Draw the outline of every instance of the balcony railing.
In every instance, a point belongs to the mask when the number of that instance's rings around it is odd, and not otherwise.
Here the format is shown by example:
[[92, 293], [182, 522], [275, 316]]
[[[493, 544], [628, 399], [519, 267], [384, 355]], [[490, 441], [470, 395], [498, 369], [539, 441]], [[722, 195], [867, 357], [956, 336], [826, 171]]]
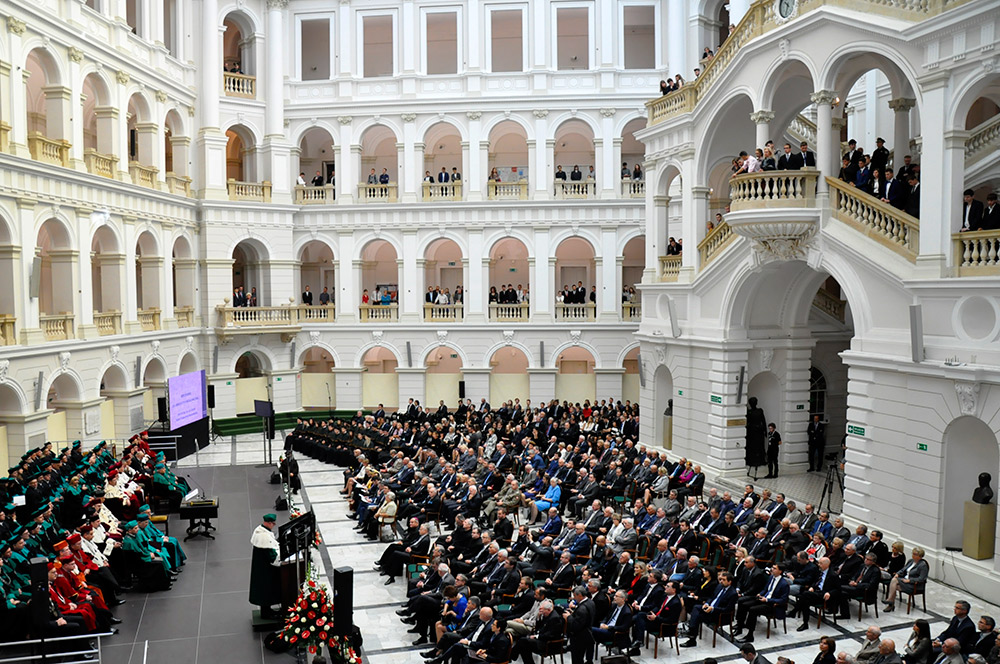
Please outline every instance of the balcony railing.
[[270, 181], [264, 181], [260, 183], [238, 181], [234, 179], [229, 179], [227, 184], [229, 199], [232, 201], [271, 202], [271, 192], [272, 186]]
[[5, 152], [9, 152], [9, 139], [11, 127], [8, 123], [0, 121], [0, 151]]
[[639, 322], [641, 319], [641, 302], [638, 301], [634, 302], [624, 302], [622, 305], [622, 320], [626, 322]]
[[166, 187], [170, 193], [183, 196], [190, 197], [190, 187], [192, 180], [190, 177], [177, 175], [171, 172], [167, 172], [165, 177]]
[[118, 157], [111, 155], [107, 155], [96, 152], [96, 150], [87, 148], [84, 153], [84, 161], [88, 172], [92, 174], [114, 179], [116, 176]]
[[94, 323], [97, 328], [100, 335], [105, 336], [121, 334], [121, 321], [122, 315], [120, 311], [108, 311], [106, 312], [94, 312], [93, 317]]
[[186, 306], [180, 307], [174, 306], [174, 313], [177, 324], [180, 328], [194, 327], [194, 306]]
[[555, 318], [558, 321], [578, 321], [583, 322], [596, 320], [596, 307], [595, 303], [575, 304], [557, 303], [554, 308]]
[[659, 278], [661, 282], [676, 282], [679, 276], [682, 265], [682, 255], [659, 256]]
[[919, 220], [890, 205], [862, 192], [838, 179], [825, 177], [831, 192], [831, 216], [865, 235], [874, 239], [907, 259], [911, 262], [915, 262], [919, 249]]
[[828, 291], [823, 288], [819, 289], [814, 297], [813, 306], [841, 322], [845, 322], [845, 302]]
[[228, 72], [224, 72], [224, 87], [225, 95], [232, 97], [251, 98], [256, 98], [256, 77], [249, 75]]
[[358, 188], [358, 201], [362, 203], [395, 203], [398, 199], [398, 192], [397, 183], [391, 182], [387, 184], [375, 184], [359, 183]]
[[398, 321], [398, 304], [394, 303], [387, 305], [379, 305], [363, 304], [359, 305], [360, 322], [393, 322]]
[[334, 303], [324, 305], [300, 305], [293, 307], [296, 312], [297, 319], [299, 323], [331, 323], [336, 321], [336, 312]]
[[140, 326], [143, 331], [155, 331], [161, 329], [161, 310], [158, 308], [151, 308], [147, 309], [142, 309], [138, 310], [137, 315]]
[[806, 207], [814, 207], [818, 171], [810, 169], [791, 171], [768, 171], [744, 174], [734, 177], [730, 181], [730, 204], [732, 212], [744, 210], [767, 208]]
[[565, 181], [558, 179], [554, 181], [554, 189], [556, 199], [589, 199], [596, 198], [596, 182], [593, 180], [569, 181]]
[[[216, 309], [219, 315], [219, 327], [284, 327], [298, 326], [304, 323], [317, 323], [334, 322], [336, 318], [334, 304], [313, 306], [307, 305], [243, 307], [219, 306]], [[187, 308], [189, 320], [193, 326], [193, 308]]]
[[12, 315], [5, 315], [0, 315], [0, 346], [14, 345], [17, 343], [16, 334], [16, 318]]
[[526, 302], [512, 304], [505, 304], [489, 303], [489, 313], [491, 321], [506, 322], [528, 322], [530, 305]]
[[321, 186], [311, 186], [297, 185], [294, 189], [294, 203], [302, 205], [326, 205], [333, 204], [336, 199], [336, 193], [334, 184], [328, 184]]
[[59, 139], [51, 139], [38, 132], [31, 132], [28, 136], [28, 146], [30, 155], [34, 160], [45, 163], [61, 166], [68, 166], [69, 156], [69, 149], [71, 144], [67, 141]]
[[39, 318], [40, 324], [46, 341], [58, 341], [71, 339], [75, 337], [74, 324], [75, 318], [73, 314], [65, 313], [58, 314], [42, 314]]
[[488, 199], [493, 200], [527, 200], [528, 196], [528, 184], [527, 180], [522, 180], [518, 182], [501, 182], [489, 181], [487, 191]]
[[641, 179], [621, 178], [621, 198], [645, 198], [645, 181]]
[[463, 199], [462, 181], [445, 183], [433, 183], [425, 181], [422, 184], [422, 201], [459, 201]]
[[955, 252], [955, 264], [959, 276], [995, 276], [1000, 275], [1000, 230], [974, 231], [955, 234], [952, 236]]
[[972, 133], [966, 141], [965, 146], [965, 154], [966, 164], [973, 163], [996, 150], [1000, 144], [1000, 113], [973, 129]]
[[424, 303], [424, 322], [461, 322], [463, 319], [463, 303], [445, 304], [430, 304]]
[[157, 178], [158, 168], [150, 166], [143, 165], [138, 162], [132, 161], [129, 164], [129, 173], [134, 184], [154, 189], [158, 188], [157, 185]]
[[737, 236], [733, 232], [729, 225], [724, 221], [710, 231], [706, 236], [698, 245], [700, 260], [700, 264], [702, 269], [708, 266], [714, 258], [721, 254], [723, 250], [731, 244]]

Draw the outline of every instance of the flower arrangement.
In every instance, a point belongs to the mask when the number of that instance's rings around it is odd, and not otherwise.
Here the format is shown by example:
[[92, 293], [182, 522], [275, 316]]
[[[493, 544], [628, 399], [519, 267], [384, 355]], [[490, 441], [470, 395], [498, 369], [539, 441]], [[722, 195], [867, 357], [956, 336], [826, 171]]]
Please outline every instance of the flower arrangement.
[[323, 645], [326, 645], [334, 664], [361, 664], [361, 658], [355, 651], [348, 638], [334, 634], [333, 613], [333, 603], [327, 587], [311, 579], [304, 584], [294, 605], [289, 608], [280, 637], [294, 647], [307, 650], [310, 654], [321, 655]]

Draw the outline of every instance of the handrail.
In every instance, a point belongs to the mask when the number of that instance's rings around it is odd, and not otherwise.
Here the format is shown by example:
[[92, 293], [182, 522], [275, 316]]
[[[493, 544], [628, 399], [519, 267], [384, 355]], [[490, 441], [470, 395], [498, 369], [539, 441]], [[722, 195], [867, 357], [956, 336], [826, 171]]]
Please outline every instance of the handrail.
[[75, 314], [65, 312], [57, 314], [40, 314], [39, 319], [40, 325], [43, 331], [46, 341], [51, 341], [66, 340], [74, 338], [74, 332]]
[[224, 72], [224, 87], [225, 95], [229, 96], [247, 98], [256, 98], [256, 76], [228, 72]]
[[[47, 637], [43, 639], [32, 639], [17, 641], [7, 641], [3, 643], [6, 650], [14, 651], [26, 649], [32, 654], [0, 658], [0, 664], [12, 664], [16, 662], [44, 662], [57, 657], [62, 658], [68, 657], [73, 658], [79, 656], [79, 660], [73, 659], [69, 661], [85, 661], [89, 659], [97, 662], [101, 662], [101, 639], [112, 635], [112, 632], [102, 632], [58, 637]], [[48, 648], [37, 648], [36, 646], [52, 643], [58, 644], [76, 642], [81, 641], [80, 650], [61, 651], [57, 653], [47, 652]], [[90, 640], [96, 640], [96, 646], [89, 646]]]
[[991, 152], [989, 148], [996, 148], [1000, 137], [1000, 113], [974, 128], [965, 143], [965, 157], [966, 163], [974, 163]]
[[424, 181], [422, 184], [422, 201], [461, 201], [463, 197], [463, 182], [460, 180], [456, 182], [441, 183]]
[[33, 160], [65, 167], [68, 166], [70, 142], [60, 139], [51, 139], [39, 132], [32, 132], [27, 136], [29, 152]]
[[149, 308], [145, 309], [139, 309], [137, 312], [138, 321], [143, 331], [155, 331], [161, 328], [160, 322], [161, 312], [160, 308]]
[[493, 303], [489, 303], [489, 316], [491, 321], [516, 322], [528, 322], [530, 318], [530, 304], [526, 302], [505, 304]]
[[730, 208], [732, 212], [751, 209], [790, 207], [815, 207], [816, 186], [819, 174], [814, 168], [801, 170], [765, 171], [738, 175], [730, 179]]
[[394, 303], [387, 305], [359, 304], [359, 310], [360, 318], [361, 322], [398, 321], [398, 303]]
[[133, 183], [150, 188], [157, 188], [156, 174], [158, 173], [158, 168], [151, 166], [144, 165], [136, 161], [129, 161], [129, 173], [132, 179]]
[[424, 320], [428, 322], [459, 322], [463, 320], [463, 303], [459, 302], [458, 303], [444, 304], [424, 303], [423, 308], [424, 316]]
[[0, 152], [9, 152], [9, 139], [11, 127], [7, 122], [0, 121]]
[[192, 177], [179, 175], [168, 171], [165, 175], [165, 180], [168, 192], [175, 194], [190, 197], [190, 186], [192, 181]]
[[398, 186], [396, 182], [390, 182], [386, 184], [378, 184], [358, 183], [358, 201], [364, 203], [395, 203], [398, 199]]
[[194, 327], [194, 306], [175, 306], [173, 312], [179, 328]]
[[699, 252], [701, 269], [705, 267], [728, 246], [733, 242], [736, 236], [729, 225], [724, 220], [706, 235], [706, 236], [697, 246]]
[[813, 306], [841, 322], [845, 322], [845, 302], [828, 291], [821, 287], [813, 298]]
[[336, 191], [333, 183], [320, 186], [310, 186], [296, 185], [294, 189], [294, 203], [302, 205], [333, 204], [336, 199]]
[[633, 302], [622, 302], [622, 318], [623, 322], [637, 321], [641, 320], [641, 313], [642, 309], [641, 305], [641, 301], [637, 300]]
[[664, 256], [659, 256], [659, 280], [662, 282], [677, 282], [682, 265], [682, 255], [666, 255]]
[[121, 325], [122, 311], [103, 311], [103, 312], [93, 312], [93, 320], [98, 332], [102, 336], [121, 334]]
[[952, 235], [955, 254], [955, 266], [958, 276], [993, 276], [1000, 275], [1000, 230], [991, 230], [987, 231], [973, 231], [958, 233]]
[[831, 217], [842, 222], [867, 236], [872, 238], [904, 257], [911, 262], [915, 262], [919, 251], [919, 220], [894, 207], [858, 190], [836, 178], [826, 177], [826, 181], [833, 195], [831, 199]]
[[595, 303], [589, 302], [583, 304], [565, 303], [556, 302], [554, 306], [555, 320], [561, 320], [584, 321], [596, 321], [596, 307]]

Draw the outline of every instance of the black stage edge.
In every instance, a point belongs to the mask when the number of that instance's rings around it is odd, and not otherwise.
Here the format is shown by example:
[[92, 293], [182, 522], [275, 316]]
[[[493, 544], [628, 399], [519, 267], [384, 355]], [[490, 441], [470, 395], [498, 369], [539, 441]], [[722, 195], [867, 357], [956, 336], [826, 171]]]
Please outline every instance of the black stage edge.
[[177, 451], [176, 458], [171, 449], [163, 449], [167, 462], [176, 461], [192, 454], [208, 446], [210, 441], [209, 428], [209, 419], [208, 417], [171, 431], [167, 423], [158, 423], [148, 428], [150, 443], [172, 443], [173, 437], [177, 437]]

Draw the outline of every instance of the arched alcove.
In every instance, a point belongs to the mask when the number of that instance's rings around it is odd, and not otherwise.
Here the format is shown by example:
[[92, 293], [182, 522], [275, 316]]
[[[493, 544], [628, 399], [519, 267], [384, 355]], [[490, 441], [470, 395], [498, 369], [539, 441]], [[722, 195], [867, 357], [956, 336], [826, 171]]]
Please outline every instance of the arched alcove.
[[456, 403], [459, 397], [459, 384], [463, 379], [461, 358], [457, 351], [447, 346], [439, 346], [428, 353], [425, 360], [425, 403], [428, 407], [436, 408], [441, 400], [448, 406]]
[[945, 429], [943, 440], [944, 463], [943, 494], [940, 509], [940, 517], [943, 524], [940, 547], [962, 547], [964, 523], [962, 517], [965, 501], [970, 500], [980, 472], [989, 472], [993, 479], [993, 488], [996, 492], [996, 480], [1000, 475], [1000, 449], [996, 435], [985, 422], [973, 416], [961, 416], [951, 421]]
[[269, 380], [270, 361], [265, 354], [254, 351], [245, 351], [236, 359], [234, 371], [239, 376], [235, 381], [236, 411], [237, 415], [254, 413], [254, 400], [270, 400]]
[[[434, 304], [433, 298], [438, 291], [443, 292], [451, 304], [456, 303], [455, 296], [459, 287], [463, 285], [463, 278], [464, 272], [462, 250], [456, 242], [448, 238], [441, 238], [431, 243], [425, 251], [424, 272], [424, 281], [425, 289], [424, 304]], [[432, 300], [428, 302], [428, 293], [431, 293]]]
[[335, 366], [335, 362], [329, 351], [319, 346], [312, 346], [305, 351], [302, 356], [300, 370], [301, 408], [319, 408], [332, 410], [336, 405], [336, 384], [335, 377], [332, 372]]
[[490, 404], [498, 404], [517, 398], [523, 403], [530, 397], [530, 378], [527, 372], [529, 365], [529, 359], [522, 350], [513, 346], [508, 346], [495, 351], [491, 357], [489, 362], [491, 370], [490, 379]]
[[758, 407], [762, 409], [767, 422], [774, 422], [779, 432], [784, 431], [782, 413], [783, 395], [781, 386], [778, 377], [770, 371], [764, 371], [754, 376], [747, 385], [747, 398], [756, 398]]
[[518, 238], [506, 237], [495, 242], [490, 249], [489, 280], [487, 298], [490, 311], [490, 320], [527, 320], [530, 303], [530, 282], [528, 249]]
[[[556, 318], [590, 320], [595, 314], [595, 308], [592, 296], [596, 299], [597, 274], [594, 247], [586, 240], [579, 237], [568, 237], [556, 247], [554, 275], [557, 290], [556, 297]], [[558, 298], [562, 295], [562, 305]]]
[[307, 285], [313, 293], [313, 302], [315, 306], [321, 304], [321, 296], [325, 288], [331, 303], [335, 303], [336, 286], [335, 279], [336, 273], [334, 253], [331, 247], [325, 242], [321, 240], [312, 240], [303, 245], [299, 253], [299, 276], [298, 281], [294, 286], [296, 293], [302, 293]]
[[362, 290], [362, 307], [364, 302], [364, 295], [368, 296], [370, 306], [386, 301], [381, 297], [387, 293], [392, 304], [398, 304], [398, 293], [401, 286], [399, 282], [399, 267], [397, 263], [397, 253], [395, 247], [386, 240], [372, 240], [361, 250], [362, 272], [361, 286]]
[[528, 158], [527, 135], [523, 127], [518, 123], [511, 120], [505, 120], [493, 127], [489, 135], [488, 169], [492, 180], [494, 169], [502, 182], [507, 183], [517, 182], [528, 179]]
[[556, 367], [557, 371], [555, 384], [556, 390], [556, 398], [560, 401], [564, 400], [573, 403], [582, 403], [586, 400], [594, 401], [596, 397], [596, 388], [595, 359], [589, 351], [582, 347], [575, 346], [566, 349], [559, 355], [556, 361]]
[[270, 280], [269, 257], [266, 247], [255, 240], [243, 240], [233, 249], [232, 288], [243, 288], [245, 294], [251, 294], [256, 293], [258, 306], [265, 306], [270, 304]]
[[67, 227], [58, 219], [49, 219], [43, 223], [39, 230], [35, 251], [41, 260], [41, 269], [39, 283], [39, 310], [44, 315], [74, 314], [75, 308], [75, 280], [74, 275], [77, 259]]
[[375, 409], [381, 402], [387, 411], [398, 408], [399, 400], [398, 376], [395, 372], [399, 361], [390, 349], [380, 346], [375, 346], [368, 350], [363, 357], [362, 364], [364, 371], [362, 378], [362, 406], [367, 409]]
[[634, 404], [639, 402], [640, 390], [640, 379], [639, 348], [637, 345], [627, 353], [623, 359], [622, 364], [624, 371], [622, 375], [621, 397], [623, 402], [628, 400]]
[[304, 132], [299, 142], [299, 170], [308, 185], [315, 185], [314, 179], [319, 176], [324, 184], [330, 184], [335, 176], [336, 158], [334, 140], [328, 131], [322, 127], [312, 127]]
[[672, 430], [674, 411], [674, 384], [672, 375], [668, 367], [661, 365], [656, 368], [654, 375], [655, 408], [652, 414], [654, 424], [653, 431], [653, 443], [661, 446], [666, 449], [672, 449]]

